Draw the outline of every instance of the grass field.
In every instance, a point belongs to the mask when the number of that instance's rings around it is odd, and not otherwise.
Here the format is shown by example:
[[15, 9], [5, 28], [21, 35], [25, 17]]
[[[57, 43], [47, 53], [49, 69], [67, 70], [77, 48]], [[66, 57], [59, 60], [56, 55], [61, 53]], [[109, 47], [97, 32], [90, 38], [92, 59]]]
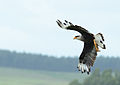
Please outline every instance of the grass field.
[[82, 74], [78, 72], [74, 73], [62, 72], [50, 72], [44, 71], [28, 70], [22, 69], [8, 68], [4, 68], [0, 67], [0, 85], [69, 85], [69, 82], [73, 81], [71, 80], [78, 79], [81, 83], [83, 80], [84, 78], [85, 80], [86, 75], [84, 74]]

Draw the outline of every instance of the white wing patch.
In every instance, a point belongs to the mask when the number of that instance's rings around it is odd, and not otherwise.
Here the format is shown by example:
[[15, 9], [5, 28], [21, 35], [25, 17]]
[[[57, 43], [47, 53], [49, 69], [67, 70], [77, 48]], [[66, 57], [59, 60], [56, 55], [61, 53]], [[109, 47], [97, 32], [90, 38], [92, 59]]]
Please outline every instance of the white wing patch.
[[88, 75], [90, 71], [87, 65], [82, 63], [79, 63], [77, 69], [78, 67], [78, 70], [82, 72], [82, 73], [87, 72]]
[[106, 49], [106, 47], [104, 43], [102, 42], [104, 42], [104, 38], [102, 34], [101, 33], [97, 33], [99, 34], [94, 35], [95, 39], [95, 41], [99, 47], [103, 48], [101, 49]]
[[67, 21], [66, 19], [65, 22], [66, 23], [63, 23], [59, 20], [56, 21], [59, 26], [64, 29], [68, 29], [66, 28], [73, 25], [72, 23]]

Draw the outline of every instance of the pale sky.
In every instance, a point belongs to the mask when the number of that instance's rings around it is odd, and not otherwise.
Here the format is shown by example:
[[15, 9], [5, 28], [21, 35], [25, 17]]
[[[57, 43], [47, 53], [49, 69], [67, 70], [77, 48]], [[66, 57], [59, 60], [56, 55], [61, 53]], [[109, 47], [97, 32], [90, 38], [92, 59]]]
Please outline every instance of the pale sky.
[[101, 50], [101, 52], [97, 54], [99, 55], [112, 56], [120, 56], [119, 46], [120, 38], [120, 0], [58, 0], [8, 0], [0, 0], [0, 49], [5, 49], [13, 51], [22, 52], [39, 53], [56, 56], [79, 56], [82, 51], [83, 47], [83, 43], [79, 41], [75, 40], [73, 40], [74, 35], [79, 35], [79, 33], [72, 31], [61, 29], [57, 26], [56, 21], [58, 19], [62, 20], [62, 21], [66, 19], [66, 20], [70, 21], [74, 24], [80, 25], [81, 26], [85, 28], [91, 32], [95, 34], [100, 32], [104, 34], [105, 39], [105, 43], [107, 48], [106, 50]]

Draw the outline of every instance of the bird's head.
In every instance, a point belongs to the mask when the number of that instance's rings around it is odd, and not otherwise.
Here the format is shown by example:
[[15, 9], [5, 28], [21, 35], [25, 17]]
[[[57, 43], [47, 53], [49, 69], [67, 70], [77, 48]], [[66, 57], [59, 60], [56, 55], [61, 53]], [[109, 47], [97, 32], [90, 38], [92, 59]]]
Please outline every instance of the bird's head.
[[81, 36], [79, 35], [78, 35], [73, 38], [74, 39], [81, 40]]

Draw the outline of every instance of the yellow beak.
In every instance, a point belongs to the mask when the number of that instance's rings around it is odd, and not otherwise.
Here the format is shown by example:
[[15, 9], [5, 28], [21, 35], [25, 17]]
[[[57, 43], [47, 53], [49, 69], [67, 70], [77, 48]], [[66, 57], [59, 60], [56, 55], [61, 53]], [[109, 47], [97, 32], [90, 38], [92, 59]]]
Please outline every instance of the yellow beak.
[[77, 37], [72, 38], [75, 39], [77, 39]]

